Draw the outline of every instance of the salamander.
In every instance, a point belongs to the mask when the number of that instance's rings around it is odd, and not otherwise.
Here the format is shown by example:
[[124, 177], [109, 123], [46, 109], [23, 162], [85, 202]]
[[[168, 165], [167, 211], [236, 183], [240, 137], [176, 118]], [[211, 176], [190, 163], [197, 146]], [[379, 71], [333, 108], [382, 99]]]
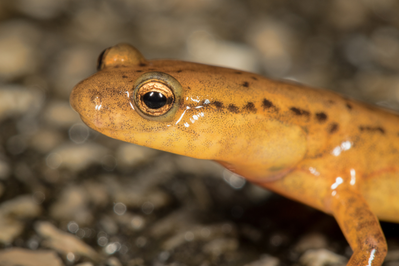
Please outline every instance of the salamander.
[[128, 44], [119, 44], [105, 50], [99, 57], [96, 73], [75, 86], [70, 97], [70, 103], [88, 126], [112, 138], [156, 149], [200, 159], [213, 160], [257, 185], [313, 207], [331, 215], [335, 218], [354, 252], [347, 265], [381, 265], [387, 253], [387, 244], [378, 219], [399, 223], [399, 116], [393, 112], [352, 100], [332, 92], [280, 81], [271, 80], [259, 75], [237, 70], [175, 60], [146, 60], [138, 50]]

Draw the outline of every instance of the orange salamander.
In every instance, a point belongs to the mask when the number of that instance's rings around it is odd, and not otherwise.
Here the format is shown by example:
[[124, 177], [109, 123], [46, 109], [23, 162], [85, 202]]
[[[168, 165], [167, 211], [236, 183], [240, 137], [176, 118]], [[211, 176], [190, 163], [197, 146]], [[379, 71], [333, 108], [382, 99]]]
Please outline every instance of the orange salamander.
[[354, 252], [347, 265], [356, 266], [360, 265], [381, 266], [387, 252], [387, 244], [378, 219], [399, 223], [399, 118], [397, 114], [348, 99], [329, 91], [315, 89], [300, 85], [270, 80], [255, 74], [231, 69], [173, 60], [147, 60], [133, 47], [127, 44], [119, 44], [104, 51], [99, 57], [98, 72], [76, 85], [70, 97], [71, 104], [88, 126], [112, 138], [156, 149], [200, 159], [213, 160], [258, 185], [313, 207], [334, 216]]

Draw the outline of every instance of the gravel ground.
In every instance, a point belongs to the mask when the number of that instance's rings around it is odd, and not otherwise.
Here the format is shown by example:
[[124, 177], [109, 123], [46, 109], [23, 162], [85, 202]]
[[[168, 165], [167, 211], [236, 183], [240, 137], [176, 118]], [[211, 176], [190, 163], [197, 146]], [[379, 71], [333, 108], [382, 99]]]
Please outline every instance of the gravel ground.
[[[310, 208], [257, 188], [211, 162], [200, 161], [164, 153], [110, 139], [87, 128], [69, 106], [68, 97], [74, 85], [94, 72], [97, 55], [105, 48], [120, 42], [130, 42], [148, 58], [173, 58], [226, 66], [250, 71], [276, 78], [288, 78], [313, 86], [334, 90], [354, 98], [399, 110], [399, 0], [338, 0], [324, 1], [306, 0], [296, 1], [274, 0], [117, 0], [113, 1], [91, 0], [0, 0], [0, 265], [80, 265], [139, 266], [144, 265], [199, 266], [228, 265], [268, 266], [287, 265], [345, 265], [351, 251], [333, 218]], [[382, 223], [390, 248], [385, 265], [399, 266], [399, 225]]]

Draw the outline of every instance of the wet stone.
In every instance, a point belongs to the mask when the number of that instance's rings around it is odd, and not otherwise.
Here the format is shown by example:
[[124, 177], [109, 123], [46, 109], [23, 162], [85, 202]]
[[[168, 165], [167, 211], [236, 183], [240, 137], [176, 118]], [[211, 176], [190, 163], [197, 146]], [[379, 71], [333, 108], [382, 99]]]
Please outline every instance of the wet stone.
[[215, 239], [211, 241], [204, 245], [203, 250], [204, 252], [212, 255], [213, 256], [219, 256], [228, 252], [232, 252], [238, 249], [239, 244], [237, 240], [238, 239], [230, 238], [218, 238], [220, 239]]
[[141, 185], [139, 181], [125, 182], [127, 183], [122, 184], [115, 178], [111, 176], [103, 176], [102, 179], [102, 183], [106, 186], [108, 193], [114, 202], [123, 202], [126, 206], [136, 208], [142, 208], [143, 212], [149, 215], [154, 209], [158, 209], [168, 205], [170, 201], [170, 196], [161, 190], [153, 187], [147, 188]]
[[56, 126], [60, 127], [67, 128], [71, 127], [73, 124], [81, 122], [79, 116], [75, 111], [71, 109], [69, 102], [65, 101], [53, 101], [47, 106], [43, 112], [44, 112], [44, 117], [47, 123], [52, 126]]
[[22, 115], [27, 115], [31, 116], [35, 114], [40, 110], [43, 100], [43, 96], [41, 92], [31, 89], [17, 85], [0, 85], [0, 122], [5, 119], [9, 117], [21, 116]]
[[62, 145], [55, 148], [49, 155], [53, 154], [59, 158], [59, 163], [47, 165], [51, 168], [53, 167], [58, 168], [67, 169], [76, 172], [81, 171], [93, 164], [101, 164], [104, 157], [109, 154], [109, 150], [103, 146], [98, 144], [92, 143], [87, 143], [79, 145], [68, 142]]
[[20, 235], [24, 229], [25, 224], [31, 219], [37, 217], [41, 214], [42, 210], [40, 206], [36, 202], [32, 196], [27, 195], [25, 196], [21, 196], [1, 203], [0, 208], [0, 242], [4, 244], [9, 244], [14, 241], [14, 239]]
[[327, 248], [328, 244], [326, 238], [322, 235], [317, 233], [313, 233], [313, 234], [306, 235], [299, 240], [294, 249], [300, 253], [301, 253], [307, 250], [312, 249], [318, 249]]
[[63, 142], [63, 140], [64, 140], [62, 135], [59, 131], [42, 128], [35, 132], [34, 135], [30, 138], [29, 142], [29, 146], [33, 149], [40, 153], [44, 154], [48, 153]]
[[113, 257], [109, 257], [111, 258], [108, 258], [106, 262], [106, 266], [122, 266], [121, 262], [117, 259], [119, 258]]
[[155, 157], [159, 152], [153, 149], [143, 147], [132, 144], [120, 144], [116, 152], [116, 157], [118, 164], [117, 168], [123, 170], [129, 170], [147, 162], [151, 161], [152, 157]]
[[277, 266], [280, 264], [280, 260], [278, 258], [270, 256], [271, 255], [262, 255], [260, 259], [244, 265], [247, 266]]
[[64, 265], [61, 260], [54, 251], [46, 250], [38, 250], [34, 251], [26, 249], [18, 248], [11, 248], [1, 251], [0, 252], [0, 265], [5, 266], [60, 266]]
[[35, 225], [35, 229], [38, 234], [44, 239], [42, 243], [43, 246], [53, 249], [65, 256], [71, 253], [75, 255], [73, 256], [79, 255], [90, 259], [94, 261], [99, 261], [101, 257], [95, 250], [73, 235], [62, 231], [56, 228], [55, 226], [48, 222], [37, 222]]
[[20, 11], [31, 17], [39, 19], [50, 19], [60, 15], [63, 10], [65, 10], [68, 0], [51, 1], [53, 0], [18, 0], [14, 2], [14, 7]]
[[11, 171], [9, 164], [4, 160], [1, 159], [1, 156], [0, 158], [0, 180], [4, 180], [8, 179], [9, 176]]
[[12, 80], [28, 74], [31, 74], [35, 72], [40, 64], [40, 59], [37, 45], [41, 36], [40, 31], [32, 24], [26, 21], [20, 20], [13, 20], [6, 23], [2, 23], [0, 27], [0, 80]]
[[325, 249], [312, 249], [314, 250], [309, 250], [304, 253], [300, 258], [299, 260], [303, 265], [308, 266], [321, 266], [325, 265], [344, 266], [346, 265], [347, 259], [344, 257], [334, 253]]
[[96, 61], [98, 55], [103, 47], [96, 51], [97, 50], [90, 46], [77, 46], [79, 47], [72, 46], [74, 47], [69, 47], [59, 52], [55, 61], [54, 67], [51, 71], [51, 77], [55, 82], [55, 86], [54, 90], [60, 95], [62, 95], [67, 101], [72, 88], [78, 83], [85, 78], [93, 74], [95, 70], [92, 63]]
[[64, 189], [56, 202], [53, 203], [50, 208], [50, 216], [54, 219], [58, 221], [75, 221], [82, 226], [90, 224], [93, 220], [92, 212], [89, 208], [89, 199], [86, 191], [82, 187], [78, 186], [71, 186]]

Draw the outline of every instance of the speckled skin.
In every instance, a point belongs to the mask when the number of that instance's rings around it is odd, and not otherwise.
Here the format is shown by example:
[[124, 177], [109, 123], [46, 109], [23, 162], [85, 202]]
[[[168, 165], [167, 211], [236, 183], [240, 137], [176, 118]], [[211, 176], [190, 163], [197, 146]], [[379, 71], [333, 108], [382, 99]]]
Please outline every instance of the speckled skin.
[[[255, 74], [224, 68], [172, 60], [145, 60], [136, 49], [126, 44], [120, 44], [109, 49], [99, 62], [101, 70], [75, 87], [70, 98], [72, 107], [79, 112], [83, 121], [91, 128], [113, 138], [157, 149], [201, 159], [214, 160], [259, 185], [333, 215], [343, 231], [354, 252], [348, 265], [381, 265], [387, 250], [386, 242], [377, 218], [393, 222], [399, 222], [399, 115], [350, 100], [329, 91], [314, 89], [299, 85], [270, 80]], [[148, 119], [136, 112], [132, 97], [136, 80], [142, 75], [149, 72], [162, 72], [174, 77], [182, 86], [181, 100], [175, 103], [178, 107], [175, 114], [160, 119]]]

